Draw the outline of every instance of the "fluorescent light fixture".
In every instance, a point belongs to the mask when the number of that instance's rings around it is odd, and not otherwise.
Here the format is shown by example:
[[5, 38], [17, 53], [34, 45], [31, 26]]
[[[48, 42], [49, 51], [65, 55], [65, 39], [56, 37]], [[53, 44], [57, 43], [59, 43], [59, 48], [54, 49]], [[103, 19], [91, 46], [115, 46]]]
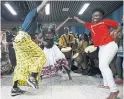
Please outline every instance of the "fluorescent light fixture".
[[90, 4], [91, 3], [88, 3], [84, 4], [82, 8], [78, 14], [80, 15], [84, 13], [84, 12], [88, 7]]
[[70, 9], [68, 8], [63, 8], [62, 11], [68, 11]]
[[15, 11], [9, 3], [5, 3], [5, 5], [10, 12], [14, 15], [17, 15], [16, 11]]
[[48, 15], [50, 14], [50, 4], [48, 3], [45, 8], [45, 12], [47, 16]]

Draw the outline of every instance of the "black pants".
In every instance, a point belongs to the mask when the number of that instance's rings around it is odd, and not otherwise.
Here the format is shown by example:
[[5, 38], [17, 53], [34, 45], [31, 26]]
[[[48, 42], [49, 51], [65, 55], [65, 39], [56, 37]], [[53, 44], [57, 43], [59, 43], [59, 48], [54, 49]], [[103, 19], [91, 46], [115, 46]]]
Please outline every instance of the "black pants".
[[9, 57], [12, 67], [15, 67], [16, 65], [16, 57], [14, 48], [11, 46], [8, 47], [9, 53]]

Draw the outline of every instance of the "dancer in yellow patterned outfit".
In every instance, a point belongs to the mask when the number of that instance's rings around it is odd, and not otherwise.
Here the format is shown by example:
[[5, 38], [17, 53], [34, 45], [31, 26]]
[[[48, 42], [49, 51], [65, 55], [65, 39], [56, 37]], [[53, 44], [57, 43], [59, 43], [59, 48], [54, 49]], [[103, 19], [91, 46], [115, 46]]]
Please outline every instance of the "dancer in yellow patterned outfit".
[[34, 42], [33, 41], [31, 37], [33, 36], [31, 35], [35, 35], [35, 33], [37, 26], [37, 20], [36, 20], [38, 13], [41, 9], [43, 9], [47, 2], [47, 0], [44, 0], [41, 5], [40, 5], [36, 8], [29, 12], [22, 26], [22, 31], [19, 31], [17, 36], [16, 36], [14, 41], [14, 45], [17, 61], [17, 65], [14, 72], [13, 85], [13, 87], [11, 91], [11, 95], [14, 96], [19, 95], [24, 93], [25, 92], [18, 87], [20, 85], [30, 85], [32, 87], [37, 89], [38, 88], [38, 84], [40, 75], [40, 73], [46, 61], [46, 58], [44, 53], [38, 45]]

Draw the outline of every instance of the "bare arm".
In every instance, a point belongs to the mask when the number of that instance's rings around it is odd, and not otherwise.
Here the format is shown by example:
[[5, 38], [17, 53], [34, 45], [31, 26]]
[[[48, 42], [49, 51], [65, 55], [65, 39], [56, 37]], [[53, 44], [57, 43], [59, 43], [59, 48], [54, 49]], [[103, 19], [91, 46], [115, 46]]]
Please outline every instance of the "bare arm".
[[[117, 34], [118, 36], [120, 32], [121, 34], [122, 29], [123, 29], [121, 25], [117, 25], [119, 26], [109, 34], [113, 36]], [[116, 38], [115, 36], [114, 38]]]
[[122, 26], [119, 24], [116, 30], [117, 33], [120, 33], [122, 30]]
[[58, 32], [59, 29], [63, 26], [64, 26], [64, 25], [68, 20], [73, 19], [69, 17], [57, 27], [55, 31]]
[[85, 21], [83, 21], [77, 17], [75, 15], [74, 18], [76, 20], [80, 23], [85, 24]]
[[45, 7], [45, 6], [48, 1], [49, 0], [43, 0], [43, 1], [37, 8], [37, 12], [38, 12]]

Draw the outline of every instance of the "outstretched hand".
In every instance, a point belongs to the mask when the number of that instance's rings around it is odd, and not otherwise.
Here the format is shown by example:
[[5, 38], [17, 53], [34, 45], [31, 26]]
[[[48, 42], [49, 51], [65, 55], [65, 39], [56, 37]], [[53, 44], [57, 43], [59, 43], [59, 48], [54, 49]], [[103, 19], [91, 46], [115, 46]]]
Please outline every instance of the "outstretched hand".
[[74, 20], [80, 19], [78, 17], [74, 16], [70, 17], [70, 15], [67, 19], [67, 20], [76, 19]]
[[67, 20], [74, 19], [72, 17], [68, 17]]
[[85, 21], [82, 20], [75, 16], [74, 15], [74, 19], [78, 21], [80, 23], [85, 24]]
[[80, 19], [78, 17], [74, 16], [74, 18], [75, 20]]

